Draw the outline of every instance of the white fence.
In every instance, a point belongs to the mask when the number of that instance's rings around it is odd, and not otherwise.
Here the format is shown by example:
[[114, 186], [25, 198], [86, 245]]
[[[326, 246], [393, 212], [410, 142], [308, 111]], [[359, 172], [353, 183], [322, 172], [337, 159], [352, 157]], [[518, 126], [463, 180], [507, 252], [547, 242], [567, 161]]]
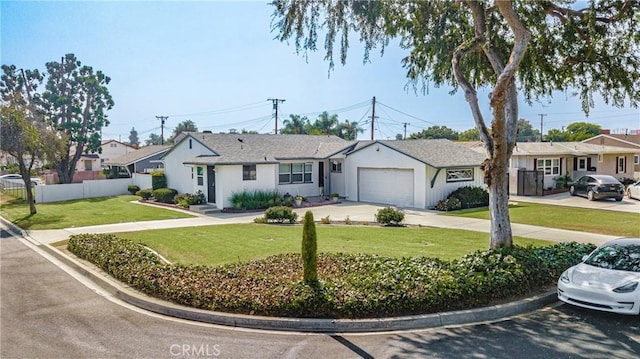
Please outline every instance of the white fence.
[[133, 184], [136, 185], [141, 189], [147, 189], [152, 188], [152, 178], [151, 174], [147, 174], [135, 173], [133, 175]]
[[87, 180], [81, 183], [65, 184], [56, 184], [37, 186], [35, 188], [35, 197], [36, 203], [42, 203], [55, 202], [76, 199], [100, 197], [128, 194], [128, 186], [134, 184], [133, 178], [125, 178], [123, 179]]

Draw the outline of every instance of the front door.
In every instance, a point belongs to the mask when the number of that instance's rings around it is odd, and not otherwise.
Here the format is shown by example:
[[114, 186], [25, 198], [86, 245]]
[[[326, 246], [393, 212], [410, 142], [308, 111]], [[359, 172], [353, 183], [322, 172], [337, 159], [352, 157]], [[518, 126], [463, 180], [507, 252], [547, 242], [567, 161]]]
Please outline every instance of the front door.
[[211, 203], [216, 203], [215, 179], [215, 166], [207, 166], [207, 172], [208, 194], [208, 202]]

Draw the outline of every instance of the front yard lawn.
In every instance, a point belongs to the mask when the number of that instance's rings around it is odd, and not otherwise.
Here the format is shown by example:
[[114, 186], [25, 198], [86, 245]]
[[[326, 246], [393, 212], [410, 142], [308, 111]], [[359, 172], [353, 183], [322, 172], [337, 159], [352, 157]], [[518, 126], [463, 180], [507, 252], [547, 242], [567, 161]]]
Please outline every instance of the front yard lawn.
[[[186, 265], [195, 264], [214, 266], [224, 264], [244, 262], [285, 253], [299, 253], [301, 249], [302, 225], [231, 224], [199, 227], [168, 229], [121, 233], [117, 236], [147, 245], [171, 261]], [[451, 260], [477, 250], [486, 250], [489, 245], [489, 237], [487, 233], [450, 229], [418, 227], [393, 228], [376, 226], [332, 225], [317, 224], [318, 253], [373, 254], [388, 257], [435, 257], [445, 260]], [[521, 245], [547, 246], [552, 242], [516, 237], [515, 243]]]
[[[618, 212], [613, 211], [582, 208], [521, 202], [516, 205], [510, 205], [509, 215], [512, 223], [520, 223], [545, 227], [604, 234], [625, 237], [640, 237], [640, 213]], [[490, 219], [490, 214], [488, 208], [482, 208], [450, 212], [445, 215], [484, 219]]]
[[159, 207], [141, 205], [130, 202], [137, 200], [139, 196], [127, 195], [74, 200], [61, 202], [36, 204], [37, 213], [31, 217], [29, 213], [29, 206], [24, 200], [14, 199], [3, 195], [0, 211], [1, 216], [24, 229], [38, 230], [47, 229], [55, 229], [127, 222], [184, 218], [194, 217], [188, 214]]

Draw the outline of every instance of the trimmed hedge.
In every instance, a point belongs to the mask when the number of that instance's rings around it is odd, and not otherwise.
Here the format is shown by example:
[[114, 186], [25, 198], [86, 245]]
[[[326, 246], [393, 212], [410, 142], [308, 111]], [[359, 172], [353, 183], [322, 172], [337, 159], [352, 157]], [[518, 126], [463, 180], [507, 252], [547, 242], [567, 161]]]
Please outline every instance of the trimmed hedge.
[[153, 196], [156, 200], [157, 202], [173, 204], [174, 202], [174, 197], [178, 194], [177, 190], [168, 188], [161, 188], [153, 190]]
[[581, 260], [582, 256], [591, 252], [596, 247], [590, 244], [562, 243], [542, 248], [516, 247], [474, 252], [452, 262], [427, 257], [391, 258], [370, 255], [322, 254], [318, 256], [318, 281], [312, 285], [304, 284], [301, 254], [283, 254], [247, 263], [231, 264], [218, 267], [171, 265], [163, 264], [155, 254], [132, 242], [109, 235], [84, 234], [70, 237], [68, 247], [71, 252], [98, 265], [114, 277], [150, 295], [177, 303], [203, 309], [237, 313], [273, 316], [330, 318], [357, 318], [380, 317], [429, 313], [477, 307], [542, 289], [555, 283], [562, 271]]

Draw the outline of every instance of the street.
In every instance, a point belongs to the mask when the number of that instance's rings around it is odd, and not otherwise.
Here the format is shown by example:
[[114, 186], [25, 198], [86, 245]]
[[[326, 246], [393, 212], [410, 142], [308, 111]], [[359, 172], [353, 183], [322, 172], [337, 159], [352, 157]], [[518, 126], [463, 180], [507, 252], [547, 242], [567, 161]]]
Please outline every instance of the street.
[[240, 358], [557, 358], [636, 358], [640, 356], [640, 318], [588, 311], [563, 305], [548, 307], [534, 312], [497, 322], [409, 332], [345, 335], [284, 333], [233, 328], [190, 322], [148, 313], [123, 303], [89, 283], [80, 276], [68, 273], [36, 252], [34, 244], [7, 235], [3, 230], [1, 242], [0, 289], [0, 358], [194, 358], [199, 357]]

